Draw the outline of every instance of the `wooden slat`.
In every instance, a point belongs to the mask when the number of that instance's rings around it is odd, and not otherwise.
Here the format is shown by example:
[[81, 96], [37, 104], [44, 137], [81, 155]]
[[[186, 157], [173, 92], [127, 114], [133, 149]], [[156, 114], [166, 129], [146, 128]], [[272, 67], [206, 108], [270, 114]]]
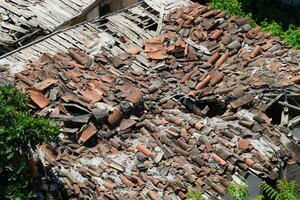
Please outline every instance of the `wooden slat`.
[[64, 40], [68, 41], [70, 43], [76, 47], [80, 49], [83, 49], [84, 48], [80, 43], [76, 41], [72, 38], [66, 34], [64, 33], [60, 33], [62, 34], [58, 34], [57, 36]]
[[[117, 42], [120, 35], [126, 37], [126, 43], [119, 43], [118, 41], [115, 46], [108, 50], [108, 53], [112, 55], [118, 55], [126, 51], [129, 45], [141, 48], [143, 47], [143, 41], [148, 38], [156, 34], [155, 32], [147, 29], [143, 26], [148, 26], [154, 19], [158, 19], [156, 12], [154, 12], [152, 7], [150, 7], [145, 4], [142, 4], [119, 13], [115, 13], [93, 23], [87, 22], [83, 24], [66, 30], [52, 36], [38, 43], [31, 47], [30, 46], [24, 50], [22, 54], [18, 53], [13, 54], [11, 57], [17, 57], [18, 59], [25, 60], [25, 55], [30, 56], [38, 56], [43, 53], [47, 52], [54, 53], [62, 51], [65, 52], [70, 47], [75, 47], [85, 51], [87, 44], [98, 39], [100, 33], [104, 30], [112, 35]], [[143, 69], [150, 64], [143, 52], [136, 57], [136, 65], [141, 65]], [[61, 12], [65, 9], [71, 9], [67, 5], [59, 0], [51, 1], [51, 8], [58, 8], [61, 10], [55, 13]], [[54, 27], [64, 17], [61, 15], [50, 19], [45, 19], [46, 23], [52, 23], [51, 26]], [[37, 11], [41, 19], [47, 18], [50, 10]], [[72, 3], [79, 7], [80, 5], [85, 3], [92, 0], [72, 0]], [[157, 0], [155, 0], [156, 6]], [[37, 8], [41, 8], [38, 5]], [[183, 1], [185, 0], [178, 0]]]

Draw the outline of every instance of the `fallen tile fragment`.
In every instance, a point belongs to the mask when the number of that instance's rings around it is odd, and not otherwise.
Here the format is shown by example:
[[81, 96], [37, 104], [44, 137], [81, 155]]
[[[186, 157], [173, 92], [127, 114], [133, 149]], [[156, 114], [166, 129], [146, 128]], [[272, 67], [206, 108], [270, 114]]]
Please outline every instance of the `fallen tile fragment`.
[[97, 131], [96, 127], [92, 124], [89, 124], [88, 126], [83, 129], [85, 130], [83, 130], [79, 133], [78, 134], [78, 143], [82, 145], [83, 144], [88, 141], [91, 137], [95, 135]]
[[57, 80], [49, 78], [39, 83], [34, 85], [34, 86], [36, 89], [41, 91], [44, 90], [50, 86], [56, 83], [57, 81]]
[[27, 90], [27, 92], [30, 98], [38, 107], [42, 109], [43, 108], [44, 108], [51, 103], [49, 99], [39, 90], [32, 88], [31, 88]]
[[136, 149], [144, 154], [149, 157], [155, 157], [156, 154], [153, 152], [152, 152], [146, 147], [140, 144], [136, 146]]
[[129, 47], [127, 50], [128, 53], [134, 55], [138, 54], [140, 51], [140, 49], [136, 47]]

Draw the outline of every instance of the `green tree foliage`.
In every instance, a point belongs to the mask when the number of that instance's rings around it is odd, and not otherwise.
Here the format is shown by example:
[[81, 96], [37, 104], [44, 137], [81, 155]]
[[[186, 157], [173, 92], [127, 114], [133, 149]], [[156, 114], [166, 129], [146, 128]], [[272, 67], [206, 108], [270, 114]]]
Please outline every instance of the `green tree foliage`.
[[[299, 200], [296, 183], [292, 181], [282, 180], [278, 180], [276, 186], [276, 188], [274, 188], [265, 182], [264, 181], [260, 183], [260, 187], [263, 194], [271, 200]], [[227, 189], [227, 193], [235, 200], [250, 200], [250, 195], [247, 186], [234, 183], [231, 183]], [[260, 200], [264, 199], [263, 195], [259, 195], [252, 199], [253, 200]]]
[[266, 193], [267, 196], [272, 199], [277, 199], [279, 195], [278, 191], [271, 186], [266, 183], [267, 182], [262, 182], [260, 185], [261, 188], [264, 193]]
[[199, 190], [195, 191], [189, 190], [187, 194], [187, 200], [205, 200], [202, 196], [201, 192]]
[[[271, 200], [299, 200], [299, 195], [297, 191], [297, 187], [296, 183], [292, 181], [282, 180], [278, 180], [276, 186], [276, 188], [274, 188], [265, 182], [264, 181], [260, 183], [260, 186], [262, 194], [259, 195], [251, 199], [254, 200], [263, 200], [264, 198], [263, 194]], [[250, 194], [247, 185], [243, 185], [234, 183], [233, 182], [228, 186], [227, 190], [227, 194], [233, 198], [233, 200], [250, 200]], [[205, 200], [202, 196], [200, 191], [193, 191], [189, 190], [187, 194], [187, 199], [190, 200]]]
[[9, 85], [0, 87], [0, 167], [0, 199], [28, 199], [34, 196], [34, 192], [32, 190], [33, 186], [33, 182], [28, 163], [28, 159], [30, 154], [30, 149], [33, 148], [42, 141], [48, 141], [56, 137], [59, 131], [57, 123], [51, 120], [38, 117], [34, 117], [27, 112], [28, 106], [26, 95], [12, 86]]
[[250, 196], [249, 190], [248, 189], [246, 185], [243, 185], [234, 183], [230, 183], [230, 184], [227, 189], [227, 193], [231, 196], [232, 196], [234, 200], [249, 200]]
[[244, 11], [243, 11], [241, 3], [237, 0], [212, 0], [209, 5], [216, 9], [220, 9], [224, 10], [228, 12], [232, 15], [243, 16], [245, 15]]
[[299, 196], [297, 190], [297, 186], [295, 182], [291, 181], [283, 180], [279, 180], [278, 182], [277, 180], [276, 188], [274, 188], [266, 183], [267, 182], [262, 182], [260, 185], [261, 188], [264, 193], [272, 200], [299, 200]]
[[211, 0], [209, 4], [212, 7], [216, 9], [220, 9], [224, 10], [230, 14], [247, 18], [251, 22], [252, 26], [261, 26], [264, 31], [270, 32], [275, 36], [279, 37], [293, 47], [300, 50], [300, 29], [298, 26], [300, 19], [299, 15], [300, 11], [300, 7], [293, 7], [286, 9], [285, 13], [281, 13], [282, 6], [272, 0], [259, 0], [255, 1], [249, 0]]
[[289, 26], [289, 29], [285, 32], [283, 36], [282, 36], [287, 43], [298, 49], [300, 49], [300, 28], [298, 28], [294, 26]]

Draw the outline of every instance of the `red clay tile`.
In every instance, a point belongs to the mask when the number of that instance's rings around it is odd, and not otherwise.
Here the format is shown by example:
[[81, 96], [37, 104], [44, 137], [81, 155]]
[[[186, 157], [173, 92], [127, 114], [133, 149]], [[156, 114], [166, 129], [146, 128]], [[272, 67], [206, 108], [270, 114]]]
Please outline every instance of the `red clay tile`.
[[243, 126], [248, 128], [251, 129], [254, 123], [251, 121], [243, 120], [239, 120], [239, 122], [238, 123]]
[[258, 45], [257, 44], [251, 53], [250, 56], [251, 58], [255, 58], [259, 53], [261, 51], [261, 47]]
[[109, 180], [105, 180], [103, 185], [104, 187], [110, 189], [108, 190], [113, 190], [116, 186], [113, 182]]
[[238, 147], [243, 150], [247, 150], [250, 149], [250, 145], [251, 146], [249, 141], [246, 140], [241, 138], [238, 142]]
[[154, 158], [156, 155], [155, 153], [150, 151], [148, 148], [143, 145], [140, 144], [136, 146], [136, 149], [146, 155], [146, 156]]
[[78, 97], [73, 94], [69, 93], [67, 93], [62, 96], [61, 97], [62, 100], [66, 102], [74, 102], [79, 104], [87, 108], [89, 108], [89, 103], [86, 102], [82, 100]]
[[82, 145], [83, 144], [86, 142], [93, 136], [97, 133], [97, 130], [95, 126], [91, 123], [86, 127], [85, 127], [83, 131], [78, 134], [78, 143]]
[[[169, 199], [171, 193], [184, 199], [189, 186], [202, 188], [210, 197], [223, 194], [233, 174], [238, 170], [246, 173], [251, 168], [265, 173], [269, 178], [276, 177], [277, 162], [295, 162], [285, 149], [279, 157], [267, 158], [254, 149], [246, 138], [252, 136], [253, 140], [270, 134], [270, 130], [275, 130], [268, 116], [264, 113], [269, 102], [268, 96], [262, 101], [262, 96], [272, 95], [273, 91], [261, 94], [257, 91], [266, 87], [277, 88], [287, 85], [296, 93], [296, 86], [291, 84], [291, 76], [299, 71], [290, 69], [297, 64], [293, 54], [280, 41], [270, 39], [268, 35], [257, 29], [250, 29], [244, 20], [228, 16], [224, 12], [214, 11], [195, 3], [181, 9], [172, 11], [163, 22], [168, 26], [161, 29], [161, 36], [151, 38], [145, 42], [144, 49], [115, 44], [128, 52], [109, 59], [107, 55], [98, 53], [93, 61], [82, 51], [72, 50], [71, 55], [64, 53], [51, 56], [44, 66], [39, 63], [32, 63], [20, 74], [28, 79], [30, 84], [36, 82], [41, 85], [54, 102], [49, 108], [40, 109], [36, 114], [55, 116], [67, 120], [59, 115], [67, 115], [70, 121], [65, 121], [64, 134], [77, 134], [86, 140], [97, 133], [97, 129], [88, 127], [80, 131], [78, 129], [89, 120], [87, 115], [72, 117], [72, 113], [78, 113], [77, 109], [87, 114], [95, 109], [114, 111], [103, 119], [101, 130], [95, 139], [96, 147], [87, 148], [71, 142], [67, 136], [61, 141], [68, 151], [62, 150], [54, 160], [52, 165], [59, 163], [67, 170], [76, 164], [76, 171], [87, 179], [79, 184], [66, 175], [64, 186], [73, 198], [84, 198], [88, 195], [99, 199], [122, 199], [122, 195], [109, 191], [113, 189], [127, 194], [127, 199]], [[77, 158], [91, 159], [98, 156], [102, 157], [100, 166], [78, 166]], [[263, 115], [265, 122], [255, 119], [245, 119], [236, 114], [239, 107], [254, 114]], [[261, 46], [259, 53], [251, 58], [247, 48], [238, 50], [242, 42], [247, 46]], [[209, 114], [217, 114], [213, 105], [224, 108], [225, 113], [216, 115], [212, 121]], [[49, 78], [57, 80], [55, 88], [47, 89], [51, 86], [41, 82]], [[26, 80], [16, 79], [18, 85], [27, 88]], [[92, 177], [103, 177], [103, 188]], [[278, 146], [283, 146], [277, 138], [272, 136], [273, 143]], [[201, 53], [201, 46], [206, 47], [212, 54]], [[163, 179], [171, 173], [175, 179], [167, 181]], [[187, 96], [196, 85], [199, 89], [192, 92], [193, 97]], [[156, 79], [161, 79], [162, 84], [152, 84]], [[273, 82], [277, 74], [281, 74], [280, 80]], [[137, 192], [129, 193], [131, 187], [136, 187]], [[147, 53], [155, 59], [160, 58], [164, 61], [149, 59]], [[159, 173], [155, 175], [150, 174], [155, 168]], [[276, 135], [285, 134], [280, 130], [276, 130]], [[134, 36], [126, 37], [128, 44]], [[60, 142], [55, 150], [61, 150]], [[266, 67], [270, 70], [255, 70]], [[244, 132], [244, 127], [253, 128]], [[215, 125], [215, 120], [219, 121], [221, 125]], [[132, 163], [136, 157], [139, 163]], [[122, 184], [113, 180], [121, 179]], [[116, 54], [107, 49], [109, 54]], [[199, 16], [204, 13], [207, 18]], [[286, 59], [284, 65], [280, 61]], [[234, 127], [238, 123], [243, 126]], [[149, 184], [155, 186], [152, 190]], [[54, 89], [58, 91], [53, 95]], [[271, 62], [266, 62], [266, 57]], [[221, 124], [224, 119], [226, 123]], [[201, 111], [197, 112], [198, 107]], [[136, 146], [137, 141], [140, 145]]]
[[216, 154], [214, 153], [212, 153], [211, 156], [212, 159], [217, 162], [221, 165], [224, 165], [222, 166], [226, 165], [226, 161], [224, 160]]
[[105, 82], [110, 83], [114, 83], [116, 79], [116, 77], [114, 75], [110, 74], [107, 74], [100, 76], [100, 79]]
[[110, 114], [108, 118], [108, 123], [109, 121], [110, 125], [115, 126], [122, 120], [123, 114], [120, 109], [121, 108], [115, 108], [111, 114]]
[[177, 24], [181, 27], [184, 25], [185, 21], [184, 19], [180, 18], [176, 20]]
[[212, 80], [210, 82], [211, 85], [213, 86], [217, 84], [222, 81], [225, 75], [223, 72], [221, 72], [215, 71], [217, 72], [213, 72], [212, 75]]
[[147, 54], [148, 58], [155, 60], [163, 60], [167, 58], [166, 51], [165, 49], [160, 49], [162, 50], [156, 50], [158, 51], [151, 52]]
[[118, 127], [119, 130], [122, 131], [127, 129], [130, 128], [136, 124], [136, 121], [131, 119], [123, 119]]
[[32, 88], [28, 89], [27, 88], [27, 93], [30, 98], [38, 107], [42, 109], [43, 108], [44, 108], [50, 104], [51, 103], [49, 99], [39, 90]]
[[229, 55], [228, 51], [227, 53], [226, 51], [217, 61], [215, 65], [216, 68], [218, 68], [225, 62]]
[[238, 108], [251, 102], [252, 102], [254, 97], [252, 96], [254, 95], [248, 94], [238, 99], [231, 102], [230, 103], [231, 107], [234, 109]]
[[203, 81], [199, 82], [196, 86], [195, 89], [198, 90], [202, 89], [207, 86], [212, 78], [212, 76], [208, 74]]
[[221, 35], [222, 35], [223, 31], [221, 30], [217, 30], [219, 29], [215, 30], [211, 36], [209, 37], [213, 40], [218, 40]]
[[300, 76], [295, 76], [291, 79], [292, 81], [293, 82], [296, 84], [300, 84]]
[[183, 122], [178, 118], [172, 115], [170, 116], [169, 116], [168, 120], [173, 123], [180, 126]]
[[247, 166], [251, 167], [255, 162], [251, 159], [249, 158], [245, 158], [244, 161], [247, 165]]
[[193, 126], [198, 130], [202, 130], [204, 126], [202, 122], [200, 121], [198, 122]]
[[300, 66], [298, 67], [292, 68], [291, 71], [295, 73], [300, 72]]
[[144, 95], [142, 91], [136, 88], [134, 88], [132, 87], [128, 92], [128, 94], [126, 98], [126, 100], [134, 104], [134, 105], [137, 104], [141, 103]]
[[127, 50], [127, 52], [133, 55], [135, 55], [139, 53], [140, 53], [140, 49], [136, 47], [129, 47]]
[[158, 36], [151, 38], [145, 41], [145, 52], [155, 52], [161, 50], [163, 48], [164, 36]]
[[217, 60], [219, 56], [219, 52], [218, 51], [214, 53], [213, 53], [211, 57], [209, 58], [208, 63], [212, 64]]
[[91, 62], [91, 58], [85, 54], [81, 51], [77, 49], [73, 48], [69, 48], [68, 51], [70, 56], [80, 64], [83, 65], [87, 64], [90, 60]]
[[168, 129], [164, 130], [169, 134], [174, 137], [178, 137], [179, 135], [179, 134], [175, 132]]
[[42, 91], [43, 90], [56, 83], [57, 83], [57, 80], [50, 78], [47, 79], [34, 85], [34, 89], [35, 88]]
[[53, 162], [55, 162], [58, 156], [58, 152], [50, 145], [48, 144], [44, 144], [38, 147], [43, 151], [45, 158], [47, 161], [48, 162], [51, 164], [53, 164]]
[[123, 184], [124, 182], [125, 186], [126, 184], [128, 188], [129, 186], [130, 188], [135, 187], [135, 184], [126, 177], [125, 176], [121, 176], [120, 178]]
[[100, 101], [103, 97], [103, 92], [101, 92], [98, 90], [93, 89], [89, 88], [87, 88], [85, 89], [80, 91], [80, 94], [86, 98], [87, 99], [88, 99], [93, 103]]
[[204, 17], [207, 18], [211, 17], [216, 14], [216, 10], [211, 10], [201, 15]]
[[35, 85], [34, 84], [34, 82], [29, 79], [29, 78], [25, 76], [20, 73], [17, 73], [16, 76], [16, 78], [20, 79], [22, 81], [28, 85], [31, 86]]

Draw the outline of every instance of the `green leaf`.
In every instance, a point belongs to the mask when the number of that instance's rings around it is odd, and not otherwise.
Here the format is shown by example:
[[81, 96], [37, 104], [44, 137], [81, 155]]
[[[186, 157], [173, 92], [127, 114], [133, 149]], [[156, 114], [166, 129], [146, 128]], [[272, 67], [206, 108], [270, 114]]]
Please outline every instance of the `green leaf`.
[[202, 197], [202, 193], [198, 190], [196, 191], [188, 190], [187, 196], [187, 200], [206, 200]]
[[1, 147], [0, 152], [0, 167], [1, 187], [0, 198], [11, 199], [31, 199], [34, 195], [34, 191], [32, 191], [34, 181], [31, 176], [27, 158], [30, 153], [29, 144], [34, 147], [39, 143], [45, 141], [50, 141], [58, 135], [59, 131], [58, 124], [49, 119], [33, 116], [27, 111], [27, 98], [25, 94], [12, 86], [0, 87], [0, 143]]
[[250, 194], [248, 189], [246, 185], [242, 185], [238, 184], [231, 182], [233, 183], [230, 183], [228, 188], [227, 189], [227, 193], [235, 200], [246, 200], [250, 198]]

